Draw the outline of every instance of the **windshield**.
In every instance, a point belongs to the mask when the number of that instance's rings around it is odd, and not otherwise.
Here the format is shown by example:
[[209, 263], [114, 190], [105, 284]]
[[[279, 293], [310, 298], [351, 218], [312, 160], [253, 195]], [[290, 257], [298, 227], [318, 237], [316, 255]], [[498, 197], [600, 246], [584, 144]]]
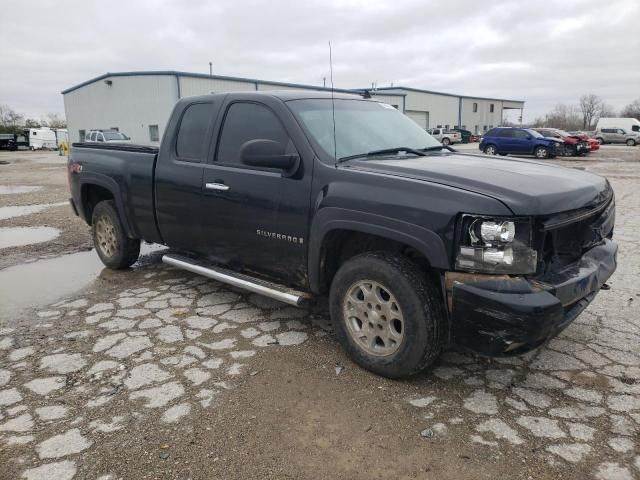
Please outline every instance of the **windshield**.
[[572, 135], [568, 132], [563, 130], [557, 129], [556, 128], [556, 133], [563, 137], [567, 137]]
[[544, 138], [544, 136], [538, 132], [537, 131], [528, 129], [529, 130], [525, 130], [529, 133], [535, 138]]
[[105, 140], [109, 141], [112, 140], [124, 140], [128, 139], [126, 136], [118, 132], [103, 132], [103, 134], [105, 138]]
[[334, 141], [332, 99], [306, 99], [286, 102], [301, 122], [314, 141], [328, 155], [334, 158], [334, 147], [336, 159], [358, 155], [365, 155], [369, 152], [404, 147], [417, 150], [432, 147], [441, 146], [441, 144], [413, 121], [391, 106], [383, 103], [359, 100], [335, 99], [335, 148]]

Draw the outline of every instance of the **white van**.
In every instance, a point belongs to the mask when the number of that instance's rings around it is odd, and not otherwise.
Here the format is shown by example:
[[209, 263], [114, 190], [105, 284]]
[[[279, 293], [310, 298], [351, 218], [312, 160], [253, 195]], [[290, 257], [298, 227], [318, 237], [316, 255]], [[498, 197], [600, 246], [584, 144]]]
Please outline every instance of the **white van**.
[[48, 149], [57, 149], [57, 141], [55, 132], [49, 128], [42, 127], [44, 128], [29, 128], [29, 147], [31, 150]]
[[596, 130], [615, 128], [623, 129], [628, 133], [640, 133], [640, 120], [633, 118], [618, 118], [606, 117], [604, 118], [600, 118], [597, 123]]

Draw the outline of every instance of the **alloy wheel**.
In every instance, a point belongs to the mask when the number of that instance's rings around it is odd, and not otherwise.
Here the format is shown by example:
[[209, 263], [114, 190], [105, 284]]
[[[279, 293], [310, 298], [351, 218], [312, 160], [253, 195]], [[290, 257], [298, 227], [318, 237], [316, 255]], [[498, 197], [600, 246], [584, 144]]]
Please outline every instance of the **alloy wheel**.
[[398, 301], [389, 288], [378, 282], [367, 280], [362, 280], [355, 283], [348, 289], [343, 304], [343, 317], [346, 324], [348, 334], [357, 345], [368, 354], [376, 356], [388, 356], [394, 354], [398, 349], [404, 337], [404, 318]]
[[96, 238], [98, 242], [98, 246], [105, 256], [112, 257], [117, 251], [118, 245], [115, 227], [109, 218], [105, 216], [101, 216], [96, 223], [95, 229], [96, 233]]

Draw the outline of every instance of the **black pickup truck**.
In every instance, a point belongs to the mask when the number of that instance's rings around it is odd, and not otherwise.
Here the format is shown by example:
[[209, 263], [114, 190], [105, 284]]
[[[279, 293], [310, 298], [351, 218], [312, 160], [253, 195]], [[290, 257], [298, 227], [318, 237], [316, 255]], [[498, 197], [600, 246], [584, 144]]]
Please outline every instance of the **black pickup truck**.
[[617, 244], [612, 240], [615, 212], [614, 194], [607, 180], [587, 172], [528, 161], [457, 153], [437, 141], [392, 106], [355, 96], [304, 92], [222, 93], [181, 99], [175, 106], [159, 149], [134, 145], [74, 143], [68, 166], [72, 209], [92, 226], [96, 251], [107, 267], [125, 269], [137, 260], [141, 240], [171, 246], [163, 262], [296, 305], [328, 293], [330, 313], [338, 339], [358, 365], [391, 378], [414, 374], [432, 363], [445, 346], [453, 344], [487, 355], [514, 355], [534, 349], [566, 327], [591, 301], [616, 268]]

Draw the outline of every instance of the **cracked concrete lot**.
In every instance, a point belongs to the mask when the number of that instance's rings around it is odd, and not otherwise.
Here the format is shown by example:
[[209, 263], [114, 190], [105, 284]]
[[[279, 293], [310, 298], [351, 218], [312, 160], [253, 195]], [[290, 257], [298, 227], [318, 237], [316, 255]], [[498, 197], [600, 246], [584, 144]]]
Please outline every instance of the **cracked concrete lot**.
[[[640, 189], [640, 148], [606, 146], [587, 160], [555, 162], [608, 176], [616, 192], [617, 214], [615, 237], [620, 246], [618, 270], [593, 303], [570, 327], [547, 345], [523, 357], [487, 359], [451, 350], [432, 369], [408, 381], [390, 381], [367, 373], [350, 362], [336, 344], [323, 303], [311, 309], [294, 308], [162, 265], [159, 250], [150, 247], [132, 270], [121, 272], [104, 271], [91, 251], [88, 229], [66, 206], [66, 174], [63, 160], [51, 153], [0, 152], [0, 176], [0, 237], [16, 228], [48, 227], [57, 231], [54, 238], [42, 238], [21, 230], [14, 245], [0, 250], [0, 479], [54, 480], [83, 479], [337, 478], [566, 479], [624, 480], [640, 478]], [[21, 191], [18, 186], [41, 188]]]

